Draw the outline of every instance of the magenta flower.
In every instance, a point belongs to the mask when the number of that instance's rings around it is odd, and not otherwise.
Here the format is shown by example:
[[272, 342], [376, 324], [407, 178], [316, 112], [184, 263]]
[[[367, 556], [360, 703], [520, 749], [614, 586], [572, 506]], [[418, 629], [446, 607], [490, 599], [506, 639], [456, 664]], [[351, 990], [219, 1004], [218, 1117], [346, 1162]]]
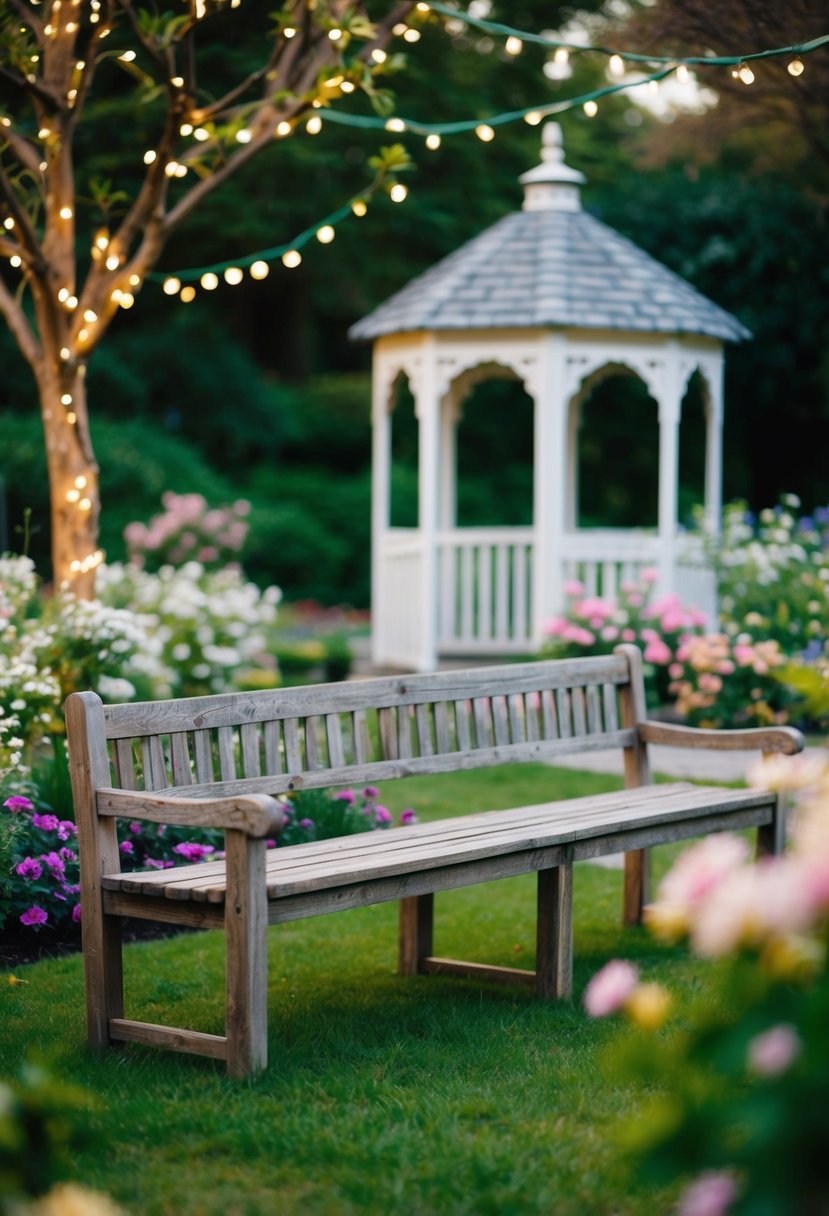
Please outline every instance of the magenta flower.
[[28, 857], [15, 866], [15, 872], [21, 877], [27, 880], [36, 880], [40, 878], [42, 874], [42, 864], [36, 859]]
[[38, 927], [47, 923], [48, 917], [46, 911], [37, 905], [34, 905], [21, 914], [19, 918], [22, 924], [33, 927]]
[[307, 830], [310, 830], [314, 828], [314, 820], [307, 818], [305, 818], [299, 821], [299, 826]]
[[16, 795], [8, 798], [2, 805], [13, 813], [19, 813], [23, 811], [30, 811], [34, 809], [34, 804], [26, 796]]
[[65, 862], [57, 852], [52, 851], [41, 856], [40, 860], [46, 864], [50, 871], [53, 877], [61, 877], [65, 872]]
[[77, 828], [74, 822], [67, 820], [60, 820], [58, 826], [58, 835], [60, 840], [66, 841], [72, 836], [77, 834]]
[[378, 797], [380, 792], [378, 788], [373, 786], [366, 786], [363, 790], [363, 796], [367, 799], [374, 799]]
[[73, 922], [77, 924], [81, 921], [81, 915], [82, 915], [80, 902], [73, 906], [71, 914]]
[[355, 796], [353, 790], [349, 789], [345, 789], [338, 792], [334, 795], [334, 800], [341, 801], [351, 805], [355, 802]]
[[405, 826], [413, 824], [417, 822], [417, 817], [415, 811], [410, 808], [401, 811], [400, 820], [401, 825]]
[[588, 1015], [595, 1018], [607, 1016], [620, 1009], [638, 984], [638, 970], [632, 963], [622, 960], [612, 960], [593, 976], [585, 989], [583, 1002]]
[[388, 809], [381, 805], [377, 805], [374, 812], [375, 818], [375, 822], [378, 824], [389, 824], [392, 820], [392, 816]]
[[193, 842], [185, 842], [174, 846], [173, 851], [183, 857], [188, 861], [194, 863], [203, 861], [211, 854], [215, 851], [213, 846], [200, 844]]
[[129, 855], [134, 853], [134, 847], [131, 841], [126, 840], [119, 844], [119, 850], [124, 854]]
[[44, 831], [58, 831], [59, 827], [59, 821], [56, 815], [50, 814], [46, 814], [42, 815], [36, 812], [34, 812], [32, 819], [34, 826]]
[[709, 1171], [700, 1175], [685, 1191], [680, 1200], [676, 1216], [726, 1216], [732, 1203], [737, 1195], [737, 1188], [733, 1175], [727, 1171]]

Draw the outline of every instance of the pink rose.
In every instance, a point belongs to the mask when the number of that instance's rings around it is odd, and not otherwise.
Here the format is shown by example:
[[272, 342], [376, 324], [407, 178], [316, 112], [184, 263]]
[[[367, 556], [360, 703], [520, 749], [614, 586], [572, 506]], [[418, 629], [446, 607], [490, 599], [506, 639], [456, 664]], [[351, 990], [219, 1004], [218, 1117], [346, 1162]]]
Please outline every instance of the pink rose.
[[593, 976], [585, 990], [583, 1000], [585, 1009], [589, 1016], [596, 1018], [607, 1016], [615, 1012], [622, 1007], [638, 983], [638, 969], [626, 960], [612, 960]]

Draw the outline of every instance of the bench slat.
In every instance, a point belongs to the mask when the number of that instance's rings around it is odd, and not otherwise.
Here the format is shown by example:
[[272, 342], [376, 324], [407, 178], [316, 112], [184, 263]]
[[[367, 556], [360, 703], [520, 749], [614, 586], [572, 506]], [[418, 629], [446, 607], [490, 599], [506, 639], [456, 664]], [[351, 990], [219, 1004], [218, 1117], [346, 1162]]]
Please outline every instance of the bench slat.
[[185, 786], [193, 784], [193, 778], [189, 746], [189, 736], [183, 732], [179, 732], [171, 736], [171, 755], [173, 780], [177, 786]]
[[235, 748], [235, 732], [232, 726], [221, 726], [217, 730], [220, 773], [223, 781], [230, 781], [237, 778], [237, 770]]
[[325, 722], [329, 756], [329, 760], [332, 767], [343, 767], [346, 763], [341, 721], [338, 714], [330, 714], [325, 717]]
[[134, 754], [131, 740], [121, 739], [115, 741], [114, 748], [115, 771], [119, 787], [128, 790], [134, 790], [138, 788], [137, 783]]
[[269, 773], [278, 774], [283, 772], [282, 760], [280, 748], [280, 724], [276, 721], [266, 721], [263, 725], [263, 733], [265, 753], [265, 764]]
[[299, 723], [296, 718], [289, 718], [284, 721], [283, 725], [287, 771], [295, 773], [304, 769], [302, 756], [300, 740]]
[[240, 728], [243, 773], [245, 777], [255, 777], [261, 775], [260, 737], [258, 724], [245, 723]]

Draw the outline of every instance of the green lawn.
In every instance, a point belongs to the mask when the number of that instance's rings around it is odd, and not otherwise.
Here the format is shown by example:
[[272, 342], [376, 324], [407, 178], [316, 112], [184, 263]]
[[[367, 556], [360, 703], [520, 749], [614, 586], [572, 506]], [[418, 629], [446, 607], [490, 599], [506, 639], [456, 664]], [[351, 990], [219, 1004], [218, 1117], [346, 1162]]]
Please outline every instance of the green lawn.
[[[84, 1045], [81, 957], [70, 956], [18, 970], [27, 985], [3, 985], [0, 1076], [11, 1075], [24, 1055], [37, 1054], [62, 1078], [82, 1084], [95, 1095], [94, 1140], [73, 1159], [76, 1180], [112, 1195], [136, 1216], [237, 1216], [370, 1213], [595, 1216], [658, 1216], [669, 1211], [674, 1193], [650, 1191], [631, 1177], [616, 1141], [617, 1129], [635, 1113], [636, 1095], [604, 1079], [600, 1058], [616, 1029], [587, 1019], [578, 1002], [586, 981], [607, 959], [621, 954], [641, 963], [648, 976], [665, 982], [680, 1001], [706, 974], [701, 964], [619, 925], [621, 872], [581, 863], [576, 874], [575, 1002], [543, 1006], [529, 994], [465, 981], [425, 977], [404, 981], [396, 976], [396, 908], [385, 904], [270, 930], [270, 1067], [255, 1082], [229, 1083], [219, 1065], [191, 1057], [126, 1046], [95, 1060]], [[206, 933], [129, 946], [126, 951], [127, 1015], [222, 1033], [222, 935]], [[528, 877], [446, 894], [437, 901], [436, 952], [514, 966], [533, 966], [534, 880]], [[422, 818], [546, 799], [556, 797], [615, 787], [616, 779], [524, 765], [514, 769], [393, 783], [383, 788], [384, 799], [395, 811], [414, 804]]]

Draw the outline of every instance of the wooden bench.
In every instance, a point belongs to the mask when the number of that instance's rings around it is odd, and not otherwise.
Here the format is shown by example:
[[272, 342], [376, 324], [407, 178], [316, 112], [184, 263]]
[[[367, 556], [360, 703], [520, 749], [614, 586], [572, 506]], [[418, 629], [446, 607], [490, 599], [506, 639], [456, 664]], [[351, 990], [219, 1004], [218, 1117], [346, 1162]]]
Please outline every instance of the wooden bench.
[[[787, 727], [716, 733], [647, 722], [639, 650], [623, 645], [610, 657], [533, 663], [139, 704], [104, 705], [94, 693], [73, 693], [65, 706], [80, 855], [88, 1036], [98, 1051], [116, 1041], [154, 1044], [222, 1059], [235, 1077], [267, 1065], [267, 925], [390, 900], [400, 900], [400, 973], [437, 973], [529, 984], [541, 998], [567, 997], [572, 989], [572, 862], [624, 851], [624, 922], [638, 922], [647, 896], [647, 849], [655, 844], [727, 829], [757, 828], [760, 852], [780, 852], [783, 827], [775, 793], [682, 784], [649, 785], [648, 743], [797, 752], [803, 746], [800, 735]], [[277, 836], [285, 816], [276, 795], [317, 787], [338, 787], [526, 761], [554, 762], [563, 755], [609, 748], [624, 749], [625, 790], [510, 810], [471, 814], [444, 821], [270, 850], [264, 838]], [[226, 931], [226, 1035], [219, 1036], [124, 1018], [120, 919], [125, 916]], [[445, 959], [432, 954], [432, 898], [436, 892], [528, 872], [538, 873], [536, 968], [530, 972]], [[225, 829], [226, 859], [143, 873], [120, 873], [116, 817]]]

